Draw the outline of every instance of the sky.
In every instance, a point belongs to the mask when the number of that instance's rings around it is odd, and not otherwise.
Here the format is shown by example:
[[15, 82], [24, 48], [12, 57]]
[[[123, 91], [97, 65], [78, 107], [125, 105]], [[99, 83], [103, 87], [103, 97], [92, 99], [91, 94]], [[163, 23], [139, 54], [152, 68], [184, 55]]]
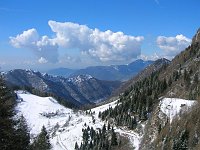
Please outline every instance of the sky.
[[69, 68], [83, 68], [89, 66], [104, 65], [127, 64], [137, 59], [150, 60], [155, 60], [163, 57], [171, 59], [191, 44], [192, 37], [200, 26], [200, 0], [106, 0], [30, 0], [0, 0], [0, 64], [1, 70], [8, 70], [17, 68], [41, 70], [45, 71], [54, 68], [62, 67]]

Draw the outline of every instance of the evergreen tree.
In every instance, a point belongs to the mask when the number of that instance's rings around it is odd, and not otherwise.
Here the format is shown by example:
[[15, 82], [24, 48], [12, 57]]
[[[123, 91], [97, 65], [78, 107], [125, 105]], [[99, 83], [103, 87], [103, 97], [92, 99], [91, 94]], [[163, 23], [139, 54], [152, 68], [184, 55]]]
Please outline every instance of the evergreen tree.
[[110, 130], [110, 123], [108, 122], [107, 130]]
[[29, 149], [30, 140], [30, 136], [28, 126], [24, 117], [22, 115], [19, 120], [19, 122], [17, 126], [17, 136], [16, 143], [17, 141], [16, 148], [16, 149], [25, 150]]
[[173, 150], [187, 150], [188, 148], [188, 142], [189, 134], [187, 130], [185, 130], [182, 132], [181, 133], [180, 137], [174, 140], [173, 145]]
[[0, 77], [0, 149], [3, 150], [8, 150], [15, 149], [15, 143], [16, 137], [14, 136], [15, 134], [14, 122], [11, 118], [13, 117], [14, 113], [14, 99], [10, 91], [7, 87], [1, 75]]
[[112, 126], [112, 131], [111, 135], [112, 133], [111, 138], [111, 145], [116, 146], [114, 145], [118, 145], [117, 138], [117, 136]]
[[51, 149], [51, 145], [49, 140], [49, 136], [47, 132], [45, 127], [43, 125], [41, 132], [37, 137], [33, 143], [31, 148], [33, 149], [31, 150], [49, 150]]
[[79, 147], [76, 141], [75, 146], [75, 150], [78, 150], [79, 148]]

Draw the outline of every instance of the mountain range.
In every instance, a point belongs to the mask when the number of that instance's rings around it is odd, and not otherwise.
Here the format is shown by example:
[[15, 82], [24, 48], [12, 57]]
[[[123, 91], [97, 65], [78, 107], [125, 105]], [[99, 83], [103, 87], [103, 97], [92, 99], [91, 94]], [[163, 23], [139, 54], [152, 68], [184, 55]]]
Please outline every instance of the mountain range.
[[159, 59], [153, 62], [153, 63], [149, 65], [144, 69], [127, 81], [122, 83], [120, 86], [120, 87], [113, 91], [112, 95], [110, 96], [116, 96], [123, 92], [132, 86], [134, 86], [135, 83], [142, 80], [146, 77], [150, 76], [152, 73], [157, 71], [162, 68], [162, 67], [167, 65], [170, 64], [171, 61], [165, 58], [160, 58], [162, 59]]
[[155, 61], [148, 60], [150, 61], [146, 61], [139, 59], [127, 65], [120, 65], [102, 66], [93, 66], [82, 69], [76, 70], [65, 68], [60, 68], [49, 70], [47, 73], [49, 74], [67, 77], [73, 77], [79, 75], [88, 74], [100, 80], [114, 81], [118, 80], [123, 81], [125, 81], [136, 75], [145, 68], [154, 62]]
[[[200, 103], [199, 105], [200, 96], [200, 28], [193, 38], [192, 42], [189, 46], [170, 61], [166, 59], [160, 59], [147, 66], [144, 70], [126, 82], [120, 87], [120, 81], [105, 81], [97, 79], [90, 75], [72, 75], [68, 78], [46, 74], [30, 70], [24, 70], [16, 69], [2, 74], [8, 85], [5, 85], [3, 79], [0, 78], [1, 111], [2, 117], [1, 122], [4, 133], [18, 133], [15, 135], [29, 135], [29, 131], [32, 136], [19, 136], [29, 141], [33, 139], [36, 144], [47, 144], [52, 145], [52, 149], [67, 150], [65, 149], [88, 150], [104, 149], [113, 150], [133, 149], [140, 150], [187, 150], [189, 149], [200, 150]], [[104, 101], [103, 105], [85, 110], [81, 110], [70, 109], [60, 105], [59, 101], [52, 97], [37, 96], [22, 89], [28, 87], [33, 88], [43, 92], [52, 93], [67, 100], [77, 106], [81, 106], [91, 104], [98, 103], [109, 96], [112, 92], [118, 88], [118, 96], [110, 98], [114, 101]], [[27, 122], [31, 130], [23, 130], [26, 124], [20, 121], [15, 125], [7, 126], [5, 125], [12, 114], [12, 110], [16, 110], [16, 121], [22, 114]], [[40, 134], [40, 128], [45, 132], [46, 136], [49, 141], [45, 142], [40, 139], [42, 132]], [[18, 86], [20, 90], [11, 93], [7, 86], [13, 87]], [[11, 132], [7, 127], [12, 127], [21, 132]], [[9, 140], [2, 146], [8, 146]], [[11, 95], [16, 95], [13, 99]], [[28, 141], [27, 146], [31, 146]], [[141, 64], [139, 59], [137, 62]], [[15, 103], [11, 102], [15, 99]], [[123, 70], [123, 67], [118, 70]]]
[[14, 87], [16, 86], [21, 87], [25, 87], [37, 89], [39, 91], [44, 92], [51, 93], [68, 101], [79, 107], [84, 105], [93, 104], [101, 101], [106, 99], [111, 93], [112, 91], [118, 87], [119, 87], [120, 83], [119, 81], [102, 81], [95, 78], [90, 75], [80, 75], [69, 78], [66, 78], [58, 76], [54, 76], [46, 74], [42, 74], [42, 73], [36, 71], [30, 70], [15, 69], [3, 74], [9, 86]]

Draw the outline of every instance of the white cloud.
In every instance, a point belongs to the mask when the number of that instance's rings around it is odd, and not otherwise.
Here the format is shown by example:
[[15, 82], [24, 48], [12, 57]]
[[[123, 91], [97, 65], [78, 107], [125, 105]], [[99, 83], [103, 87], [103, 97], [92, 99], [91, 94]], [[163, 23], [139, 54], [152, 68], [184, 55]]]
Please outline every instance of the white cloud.
[[36, 45], [37, 42], [39, 38], [39, 36], [36, 30], [37, 29], [32, 28], [34, 29], [30, 29], [26, 31], [25, 31], [21, 34], [20, 34], [15, 37], [10, 37], [10, 42], [13, 46], [17, 48], [26, 47], [31, 47], [35, 45]]
[[39, 37], [39, 35], [36, 29], [30, 29], [26, 31], [25, 31], [21, 34], [20, 34], [15, 37], [10, 37], [10, 41], [11, 45], [17, 48], [26, 48], [32, 50], [38, 58], [43, 58], [48, 61], [54, 63], [58, 61], [58, 45], [55, 43], [54, 43], [52, 39], [50, 39], [46, 36]]
[[165, 55], [168, 56], [174, 56], [183, 50], [191, 44], [191, 39], [188, 38], [181, 34], [175, 37], [171, 37], [159, 36], [157, 38], [157, 44], [160, 49], [163, 50]]
[[41, 57], [38, 61], [40, 64], [44, 64], [48, 62], [45, 58]]
[[63, 46], [69, 49], [74, 48], [76, 48], [85, 53], [102, 61], [119, 61], [130, 60], [137, 57], [139, 55], [140, 55], [141, 50], [140, 48], [143, 37], [139, 36], [140, 37], [128, 36], [121, 32], [113, 32], [109, 30], [105, 31], [106, 32], [101, 31], [98, 29], [91, 29], [85, 25], [81, 25], [69, 22], [62, 23], [54, 21], [49, 21], [49, 26], [51, 27], [52, 31], [56, 33], [56, 38], [52, 40], [59, 45]]
[[91, 29], [87, 26], [69, 22], [64, 22], [64, 23], [53, 21], [49, 21], [48, 23], [51, 29], [55, 34], [54, 38], [49, 38], [48, 36], [44, 36], [40, 37], [36, 30], [37, 29], [32, 29], [25, 31], [21, 34], [20, 34], [15, 37], [10, 37], [10, 42], [14, 47], [19, 48], [27, 48], [31, 49], [35, 53], [38, 58], [43, 58], [49, 62], [54, 62], [52, 63], [58, 62], [58, 47], [64, 47], [68, 51], [74, 49], [78, 49], [82, 53], [86, 54], [91, 57], [104, 62], [109, 62], [130, 61], [136, 58], [140, 55], [141, 51], [141, 43], [145, 37], [140, 36], [134, 37], [135, 36], [126, 35], [122, 32], [113, 32], [109, 30], [105, 31], [101, 31], [98, 29]]

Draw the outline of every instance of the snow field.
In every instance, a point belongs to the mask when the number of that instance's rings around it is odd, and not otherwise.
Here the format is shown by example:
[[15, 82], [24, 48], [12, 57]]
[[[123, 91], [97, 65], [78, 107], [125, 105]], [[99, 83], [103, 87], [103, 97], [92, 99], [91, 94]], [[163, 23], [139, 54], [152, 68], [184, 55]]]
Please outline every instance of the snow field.
[[183, 111], [190, 107], [194, 104], [195, 104], [195, 100], [188, 100], [176, 98], [163, 98], [160, 102], [160, 110], [171, 119], [169, 120], [172, 121], [175, 116], [181, 111]]
[[[90, 115], [86, 115], [84, 111], [74, 111], [71, 109], [66, 108], [58, 103], [56, 100], [50, 97], [39, 97], [23, 91], [16, 91], [17, 95], [20, 100], [16, 108], [18, 115], [23, 115], [27, 121], [30, 129], [30, 134], [34, 137], [40, 132], [43, 125], [45, 126], [50, 134], [50, 141], [52, 145], [54, 150], [74, 150], [75, 142], [76, 142], [80, 145], [82, 138], [82, 128], [85, 128], [85, 124], [95, 129], [102, 128], [104, 123], [98, 117], [99, 112], [107, 109], [110, 107], [115, 107], [117, 101], [115, 101], [93, 109], [90, 111], [94, 112], [93, 117]], [[93, 119], [95, 119], [95, 123], [93, 123]]]
[[[16, 107], [17, 115], [22, 115], [26, 118], [28, 125], [30, 129], [30, 134], [34, 137], [40, 132], [43, 125], [45, 126], [50, 134], [50, 141], [52, 145], [54, 150], [74, 150], [75, 142], [76, 142], [80, 145], [82, 138], [82, 128], [85, 128], [85, 124], [95, 129], [102, 128], [104, 122], [97, 117], [100, 111], [102, 112], [110, 107], [115, 107], [117, 104], [117, 100], [113, 102], [91, 109], [91, 112], [95, 112], [92, 117], [91, 115], [86, 115], [85, 111], [76, 111], [67, 108], [59, 104], [56, 100], [51, 97], [42, 97], [36, 96], [24, 91], [16, 91], [19, 99]], [[193, 105], [196, 101], [174, 98], [162, 98], [159, 105], [161, 111], [168, 116], [171, 120], [182, 110]], [[122, 128], [116, 128], [115, 126], [115, 131], [120, 134], [128, 137], [135, 148], [135, 150], [139, 150], [139, 146], [142, 136], [135, 132]], [[93, 119], [95, 119], [95, 123], [93, 123]]]

